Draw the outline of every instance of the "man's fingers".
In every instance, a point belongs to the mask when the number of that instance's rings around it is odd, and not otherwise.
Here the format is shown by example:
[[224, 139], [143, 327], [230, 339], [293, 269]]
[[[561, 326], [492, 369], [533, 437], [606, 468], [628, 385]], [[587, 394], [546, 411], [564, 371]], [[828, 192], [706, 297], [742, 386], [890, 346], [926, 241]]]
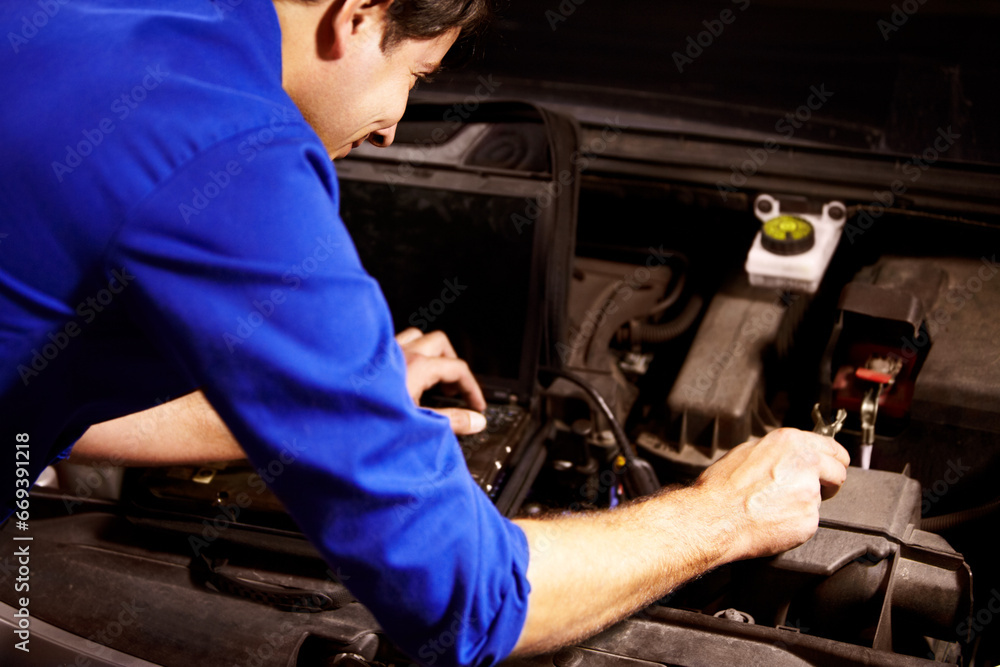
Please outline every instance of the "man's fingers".
[[473, 410], [482, 411], [486, 409], [486, 403], [480, 388], [467, 364], [463, 360], [440, 357], [429, 357], [414, 354], [409, 361], [407, 371], [407, 388], [416, 403], [425, 391], [440, 383], [455, 385]]
[[841, 463], [846, 467], [850, 465], [850, 455], [844, 447], [831, 438], [826, 438], [829, 440], [831, 447], [831, 454]]
[[819, 452], [833, 457], [844, 465], [845, 467], [850, 465], [850, 457], [846, 449], [835, 440], [832, 437], [806, 431], [797, 431], [789, 429], [789, 433], [794, 437], [799, 438], [810, 438], [817, 448]]
[[850, 466], [850, 456], [846, 449], [832, 437], [811, 432], [801, 431], [799, 437], [809, 437], [820, 453], [831, 456], [837, 460], [845, 466]]
[[453, 431], [458, 435], [467, 435], [477, 433], [485, 429], [487, 424], [486, 419], [482, 414], [469, 410], [454, 408], [433, 409], [433, 410], [449, 418]]
[[422, 331], [415, 327], [410, 327], [396, 334], [395, 339], [398, 344], [402, 347], [407, 345], [420, 338], [424, 335]]
[[845, 448], [837, 443], [832, 437], [806, 432], [801, 434], [810, 437], [817, 447], [818, 460], [815, 465], [818, 465], [818, 476], [821, 487], [821, 495], [824, 500], [834, 496], [846, 479], [847, 469], [850, 463], [850, 458]]
[[821, 493], [824, 500], [835, 495], [846, 479], [847, 471], [847, 467], [839, 459], [821, 453], [819, 467], [819, 481], [821, 485]]
[[819, 465], [819, 480], [822, 485], [829, 486], [839, 486], [843, 484], [846, 479], [847, 471], [847, 467], [837, 460], [829, 456], [821, 455]]
[[407, 329], [397, 335], [397, 341], [405, 334], [408, 341], [400, 344], [406, 354], [420, 354], [430, 357], [443, 357], [456, 359], [457, 355], [450, 341], [442, 331], [435, 331], [424, 335], [419, 329], [414, 329], [422, 335], [413, 338], [413, 333], [409, 333], [412, 329]]
[[[442, 331], [436, 331], [426, 334], [419, 329], [410, 327], [396, 335], [396, 339], [403, 351], [407, 364], [407, 389], [417, 404], [426, 390], [440, 383], [451, 386], [459, 391], [473, 410], [481, 411], [485, 410], [486, 404], [481, 390], [467, 364], [459, 359], [450, 341]], [[475, 432], [480, 429], [476, 428], [467, 432]]]

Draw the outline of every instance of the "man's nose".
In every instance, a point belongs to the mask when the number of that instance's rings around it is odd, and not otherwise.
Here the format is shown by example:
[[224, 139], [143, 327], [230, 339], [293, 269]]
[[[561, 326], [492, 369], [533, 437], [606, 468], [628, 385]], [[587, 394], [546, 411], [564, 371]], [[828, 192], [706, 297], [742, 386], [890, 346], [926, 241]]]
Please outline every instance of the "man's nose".
[[380, 147], [387, 147], [393, 143], [397, 125], [393, 125], [389, 127], [374, 132], [369, 136], [368, 140], [372, 145]]

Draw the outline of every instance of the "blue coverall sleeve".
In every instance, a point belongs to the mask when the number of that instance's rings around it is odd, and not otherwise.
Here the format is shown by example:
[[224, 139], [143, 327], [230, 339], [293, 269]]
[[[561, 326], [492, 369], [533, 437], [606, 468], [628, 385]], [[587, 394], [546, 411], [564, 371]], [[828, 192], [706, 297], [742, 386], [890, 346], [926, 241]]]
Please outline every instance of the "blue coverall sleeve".
[[345, 582], [401, 647], [423, 664], [490, 664], [506, 657], [519, 637], [527, 609], [527, 542], [521, 529], [501, 516], [471, 479], [447, 419], [414, 406], [405, 389], [405, 362], [393, 336], [393, 326], [379, 286], [363, 269], [337, 211], [336, 181], [329, 160], [316, 144], [284, 132], [281, 138], [247, 151], [245, 137], [237, 136], [199, 154], [133, 209], [108, 248], [103, 269], [134, 277], [125, 297], [139, 324], [203, 390], [259, 471], [321, 554], [344, 574]]

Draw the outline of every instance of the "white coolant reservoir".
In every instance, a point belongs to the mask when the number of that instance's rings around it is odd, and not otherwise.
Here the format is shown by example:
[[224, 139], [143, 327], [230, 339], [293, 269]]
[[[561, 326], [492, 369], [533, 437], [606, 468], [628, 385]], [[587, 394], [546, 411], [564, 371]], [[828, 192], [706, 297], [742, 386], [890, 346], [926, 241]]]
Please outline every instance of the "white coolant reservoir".
[[785, 207], [793, 209], [783, 213], [781, 200], [767, 194], [760, 194], [755, 201], [754, 212], [763, 225], [755, 238], [745, 264], [752, 285], [814, 294], [817, 289], [839, 241], [846, 218], [846, 208], [842, 202], [832, 201], [824, 204], [820, 212], [802, 212], [803, 206]]

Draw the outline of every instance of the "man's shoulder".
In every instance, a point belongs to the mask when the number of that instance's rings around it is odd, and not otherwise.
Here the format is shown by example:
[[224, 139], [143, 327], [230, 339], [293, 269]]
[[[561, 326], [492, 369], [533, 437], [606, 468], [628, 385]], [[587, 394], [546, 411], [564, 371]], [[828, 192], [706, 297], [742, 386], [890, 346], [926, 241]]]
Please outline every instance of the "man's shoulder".
[[[260, 171], [269, 166], [268, 178], [285, 167], [275, 162], [279, 157], [301, 161], [302, 146], [310, 146], [309, 154], [323, 154], [323, 147], [281, 86], [281, 33], [271, 0], [166, 0], [145, 4], [115, 0], [45, 0], [46, 14], [37, 0], [11, 0], [0, 3], [0, 25], [28, 25], [16, 49], [0, 50], [0, 88], [12, 99], [0, 108], [0, 213], [12, 230], [4, 245], [22, 248], [17, 261], [4, 265], [2, 272], [55, 300], [68, 300], [101, 279], [90, 271], [101, 263], [118, 233], [141, 206], [157, 201], [181, 229], [188, 223], [183, 206], [198, 208], [236, 169]], [[265, 177], [240, 176], [240, 190], [247, 198], [266, 196]], [[303, 189], [325, 186], [332, 193], [333, 166], [316, 168], [318, 182], [300, 179]], [[52, 271], [55, 258], [72, 257]], [[170, 186], [172, 200], [156, 196]]]
[[285, 125], [302, 118], [281, 87], [281, 36], [277, 18], [270, 0], [168, 0], [138, 7], [131, 3], [91, 0], [53, 1], [53, 10], [40, 28], [31, 23], [39, 4], [16, 0], [2, 12], [15, 23], [23, 12], [32, 29], [5, 56], [0, 78], [6, 89], [19, 91], [20, 104], [0, 112], [7, 137], [16, 147], [22, 165], [35, 162], [40, 178], [48, 176], [60, 185], [91, 165], [149, 175], [151, 182], [161, 179], [203, 149], [254, 128], [267, 126], [277, 116]]

